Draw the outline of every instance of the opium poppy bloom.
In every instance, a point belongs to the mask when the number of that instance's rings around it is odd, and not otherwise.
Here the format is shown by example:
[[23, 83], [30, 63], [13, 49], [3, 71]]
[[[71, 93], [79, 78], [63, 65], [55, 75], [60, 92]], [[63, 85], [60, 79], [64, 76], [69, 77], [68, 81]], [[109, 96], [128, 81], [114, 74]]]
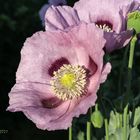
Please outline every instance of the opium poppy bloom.
[[88, 24], [82, 23], [77, 26], [70, 28], [65, 32], [60, 30], [54, 31], [37, 32], [31, 37], [26, 40], [22, 49], [21, 54], [21, 59], [16, 75], [16, 83], [12, 89], [9, 95], [10, 100], [10, 104], [7, 110], [12, 112], [21, 111], [26, 115], [28, 119], [32, 120], [38, 128], [45, 130], [67, 129], [71, 124], [73, 117], [77, 117], [81, 114], [86, 114], [89, 108], [94, 105], [97, 97], [96, 93], [99, 88], [101, 83], [105, 81], [107, 76], [110, 71], [111, 67], [109, 63], [103, 65], [103, 54], [104, 56], [103, 48], [105, 44], [105, 40], [103, 37], [103, 32], [99, 29], [96, 28], [94, 24]]
[[139, 9], [140, 5], [140, 2], [134, 0], [92, 0], [79, 0], [74, 6], [75, 10], [76, 9], [80, 20], [84, 21], [88, 23], [95, 23], [98, 29], [99, 28], [104, 31], [104, 36], [106, 39], [107, 40], [106, 45], [106, 50], [107, 52], [111, 52], [116, 49], [120, 48], [126, 45], [130, 40], [133, 34], [133, 30], [130, 31], [126, 29], [127, 21], [127, 15], [128, 13]]
[[107, 52], [112, 52], [113, 50], [121, 48], [127, 45], [133, 35], [133, 28], [132, 30], [128, 30], [126, 29], [127, 23], [127, 15], [128, 13], [133, 11], [139, 9], [140, 3], [139, 5], [138, 1], [130, 0], [131, 1], [125, 0], [124, 1], [118, 0], [80, 0], [74, 5], [74, 9], [68, 6], [61, 6], [53, 7], [55, 6], [50, 7], [46, 13], [45, 18], [45, 26], [46, 30], [55, 30], [59, 29], [63, 30], [67, 30], [69, 27], [78, 25], [81, 21], [83, 21], [87, 23], [93, 23], [97, 26], [95, 27], [98, 28], [104, 32], [104, 38], [106, 39], [106, 43], [105, 47]]

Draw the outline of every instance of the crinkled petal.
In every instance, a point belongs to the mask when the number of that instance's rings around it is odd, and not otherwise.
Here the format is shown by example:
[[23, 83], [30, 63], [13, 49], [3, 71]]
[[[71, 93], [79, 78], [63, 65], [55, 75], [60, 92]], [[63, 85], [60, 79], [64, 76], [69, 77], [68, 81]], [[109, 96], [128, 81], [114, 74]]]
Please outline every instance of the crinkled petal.
[[74, 25], [78, 25], [79, 24], [79, 20], [76, 10], [75, 10], [72, 8], [68, 6], [63, 6], [59, 7], [61, 6], [55, 7], [53, 6], [49, 8], [45, 16], [45, 29], [48, 30], [55, 30], [59, 29], [63, 30], [69, 27]]
[[[59, 66], [58, 66], [60, 63], [60, 67], [64, 64], [69, 64], [67, 63], [73, 64], [77, 64], [78, 62], [77, 53], [74, 48], [74, 45], [71, 40], [71, 37], [64, 32], [56, 32], [55, 34], [51, 32], [39, 32], [35, 34], [32, 37], [27, 39], [21, 52], [22, 58], [21, 56], [21, 60], [17, 73], [17, 81], [33, 81], [45, 83], [49, 83], [51, 77], [54, 70], [57, 70], [57, 66], [59, 69]], [[85, 55], [87, 55], [86, 51], [84, 51], [85, 53], [82, 52], [83, 56], [83, 60], [84, 60], [83, 65], [87, 65], [85, 64], [84, 64], [87, 60], [86, 61], [87, 56]], [[80, 52], [80, 47], [79, 49], [79, 54]], [[67, 51], [68, 53], [68, 54], [66, 53]], [[82, 60], [82, 59], [80, 60], [81, 62]]]
[[[80, 44], [76, 46], [85, 45], [85, 47], [89, 54], [93, 56], [92, 57], [97, 60], [98, 59], [95, 55], [101, 51], [103, 50], [104, 46], [104, 45], [106, 42], [106, 40], [104, 38], [104, 34], [102, 30], [96, 27], [94, 23], [88, 23], [90, 24], [82, 23], [81, 22], [80, 26], [77, 26], [71, 30], [71, 32], [69, 33], [74, 42], [79, 42]], [[98, 45], [97, 43], [98, 41]], [[81, 42], [83, 43], [80, 43]]]
[[114, 33], [106, 32], [104, 32], [104, 36], [106, 40], [107, 40], [106, 45], [105, 47], [107, 52], [111, 52], [115, 50], [123, 47], [127, 45], [131, 39], [133, 35], [133, 32], [135, 31], [131, 30], [126, 30], [128, 31], [124, 31], [118, 34]]
[[66, 3], [66, 0], [49, 0], [49, 3], [48, 1], [49, 4], [47, 4], [43, 5], [39, 12], [39, 15], [42, 22], [42, 25], [45, 25], [45, 15], [48, 8], [52, 5], [56, 6], [61, 5], [66, 5], [67, 1]]
[[[31, 120], [35, 123], [38, 128], [43, 129], [53, 130], [58, 129], [64, 129], [70, 125], [72, 119], [72, 117], [70, 121], [67, 121], [67, 112], [68, 114], [71, 110], [70, 109], [70, 101], [58, 103], [55, 107], [50, 107], [49, 104], [51, 104], [50, 100], [53, 98], [57, 98], [52, 94], [54, 93], [51, 93], [50, 86], [43, 84], [39, 84], [27, 82], [28, 83], [20, 83], [15, 85], [12, 90], [9, 96], [10, 98], [10, 105], [7, 110], [12, 112], [21, 111]], [[46, 101], [46, 104], [48, 104], [44, 107], [42, 103], [42, 101]], [[61, 118], [63, 118], [63, 123], [66, 125], [61, 125], [62, 121]], [[65, 115], [65, 117], [62, 116]]]

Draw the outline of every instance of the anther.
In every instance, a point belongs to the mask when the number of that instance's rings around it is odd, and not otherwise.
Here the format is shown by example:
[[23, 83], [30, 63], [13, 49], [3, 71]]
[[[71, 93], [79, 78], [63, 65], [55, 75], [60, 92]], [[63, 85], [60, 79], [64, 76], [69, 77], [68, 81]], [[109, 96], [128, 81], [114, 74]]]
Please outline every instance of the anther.
[[86, 71], [82, 66], [78, 66], [66, 65], [66, 64], [62, 66], [59, 70], [54, 72], [54, 76], [52, 78], [51, 82], [50, 82], [52, 89], [54, 93], [59, 99], [64, 100], [71, 100], [71, 99], [80, 97], [85, 94], [86, 88], [86, 82], [87, 84], [86, 75]]

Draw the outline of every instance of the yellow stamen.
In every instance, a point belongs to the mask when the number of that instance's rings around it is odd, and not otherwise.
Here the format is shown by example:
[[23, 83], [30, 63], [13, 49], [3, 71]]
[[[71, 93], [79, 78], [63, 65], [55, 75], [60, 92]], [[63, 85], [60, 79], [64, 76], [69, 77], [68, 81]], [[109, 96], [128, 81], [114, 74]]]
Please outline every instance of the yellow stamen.
[[86, 70], [81, 66], [75, 66], [67, 65], [63, 65], [59, 70], [54, 72], [54, 76], [52, 78], [51, 82], [51, 86], [55, 95], [59, 98], [63, 100], [71, 100], [69, 99], [77, 98], [85, 94], [86, 82], [87, 84], [86, 77]]

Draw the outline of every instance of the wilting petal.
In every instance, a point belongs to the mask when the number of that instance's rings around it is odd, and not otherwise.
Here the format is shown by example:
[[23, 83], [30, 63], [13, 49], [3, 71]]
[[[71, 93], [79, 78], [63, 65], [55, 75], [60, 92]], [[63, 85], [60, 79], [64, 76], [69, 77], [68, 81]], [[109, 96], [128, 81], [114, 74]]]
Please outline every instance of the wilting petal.
[[45, 16], [45, 26], [46, 30], [54, 30], [59, 29], [63, 30], [70, 27], [74, 25], [78, 25], [80, 23], [79, 20], [76, 10], [75, 10], [72, 8], [68, 6], [63, 6], [59, 7], [61, 6], [55, 7], [53, 6], [49, 8]]
[[113, 50], [121, 48], [127, 45], [131, 39], [133, 35], [134, 31], [132, 30], [127, 30], [129, 31], [124, 31], [119, 34], [113, 33], [104, 32], [104, 36], [107, 41], [106, 44], [106, 51], [108, 52], [112, 52]]

